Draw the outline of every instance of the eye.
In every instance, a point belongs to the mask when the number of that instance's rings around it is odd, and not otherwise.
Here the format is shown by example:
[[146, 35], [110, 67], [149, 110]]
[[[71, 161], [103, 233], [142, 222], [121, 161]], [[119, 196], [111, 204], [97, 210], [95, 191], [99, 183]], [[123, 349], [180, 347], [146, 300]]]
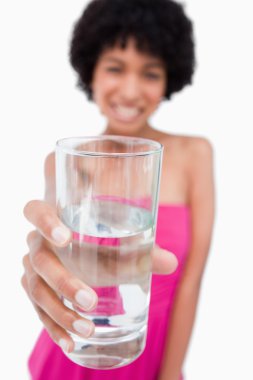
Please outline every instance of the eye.
[[157, 80], [161, 79], [161, 75], [157, 73], [151, 72], [147, 72], [146, 74], [145, 72], [145, 77], [148, 79], [153, 80]]
[[118, 67], [107, 67], [106, 70], [108, 72], [116, 73], [120, 73], [121, 71], [122, 70]]

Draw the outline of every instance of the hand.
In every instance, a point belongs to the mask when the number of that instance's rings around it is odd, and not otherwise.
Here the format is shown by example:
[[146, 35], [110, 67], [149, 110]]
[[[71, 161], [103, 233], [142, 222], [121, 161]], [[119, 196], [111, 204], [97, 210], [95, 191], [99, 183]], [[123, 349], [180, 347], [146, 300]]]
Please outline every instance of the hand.
[[[42, 201], [31, 201], [24, 207], [24, 213], [27, 219], [36, 227], [35, 231], [30, 232], [27, 238], [29, 253], [25, 255], [23, 261], [25, 272], [22, 278], [22, 284], [25, 290], [40, 318], [52, 339], [66, 351], [71, 352], [74, 348], [74, 343], [66, 330], [87, 338], [94, 332], [94, 326], [92, 322], [87, 319], [83, 318], [79, 314], [65, 306], [61, 301], [61, 297], [66, 298], [74, 307], [88, 312], [94, 309], [97, 303], [97, 295], [92, 289], [65, 268], [57, 256], [57, 252], [67, 247], [71, 240], [72, 236], [71, 232], [59, 219], [56, 214], [55, 208]], [[153, 272], [161, 274], [168, 274], [173, 272], [177, 266], [177, 259], [173, 254], [156, 246], [152, 253], [152, 268]]]

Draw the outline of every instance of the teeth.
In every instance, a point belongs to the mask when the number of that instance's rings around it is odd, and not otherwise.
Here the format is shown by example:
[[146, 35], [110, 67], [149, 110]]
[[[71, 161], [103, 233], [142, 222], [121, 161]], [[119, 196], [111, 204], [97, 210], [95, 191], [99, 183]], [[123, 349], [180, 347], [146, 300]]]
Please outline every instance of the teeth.
[[117, 113], [121, 116], [125, 118], [129, 118], [136, 117], [138, 114], [139, 116], [140, 111], [136, 108], [120, 106], [117, 106], [115, 109]]

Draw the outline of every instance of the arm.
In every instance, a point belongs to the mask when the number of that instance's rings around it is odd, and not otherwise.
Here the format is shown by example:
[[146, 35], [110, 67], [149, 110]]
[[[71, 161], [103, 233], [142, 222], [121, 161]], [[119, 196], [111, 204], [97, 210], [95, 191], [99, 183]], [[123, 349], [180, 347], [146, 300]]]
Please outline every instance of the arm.
[[205, 139], [197, 139], [192, 145], [188, 162], [190, 162], [191, 168], [189, 172], [190, 188], [189, 195], [191, 211], [192, 234], [191, 239], [191, 247], [177, 291], [170, 326], [167, 337], [159, 378], [159, 380], [179, 380], [181, 370], [191, 335], [195, 317], [201, 282], [208, 254], [211, 239], [214, 216], [214, 192], [212, 160], [212, 150], [210, 145]]
[[54, 207], [56, 206], [56, 178], [55, 157], [55, 153], [50, 153], [46, 158], [44, 168], [45, 188], [45, 192], [44, 197], [45, 201]]

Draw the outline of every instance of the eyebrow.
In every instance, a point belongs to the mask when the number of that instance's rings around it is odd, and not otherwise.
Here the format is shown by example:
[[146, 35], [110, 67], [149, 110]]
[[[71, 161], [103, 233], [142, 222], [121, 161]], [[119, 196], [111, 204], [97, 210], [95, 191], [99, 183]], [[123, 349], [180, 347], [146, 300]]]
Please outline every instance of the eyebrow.
[[[150, 62], [144, 65], [146, 69], [147, 68], [164, 68], [164, 64], [159, 62], [153, 61], [155, 62]], [[123, 61], [119, 59], [114, 57], [110, 57], [108, 56], [109, 57], [105, 57], [101, 60], [104, 61], [111, 62], [120, 64], [124, 64], [124, 62]]]
[[155, 62], [150, 63], [152, 62], [148, 63], [144, 66], [148, 68], [151, 67], [164, 68], [164, 64], [163, 63]]

